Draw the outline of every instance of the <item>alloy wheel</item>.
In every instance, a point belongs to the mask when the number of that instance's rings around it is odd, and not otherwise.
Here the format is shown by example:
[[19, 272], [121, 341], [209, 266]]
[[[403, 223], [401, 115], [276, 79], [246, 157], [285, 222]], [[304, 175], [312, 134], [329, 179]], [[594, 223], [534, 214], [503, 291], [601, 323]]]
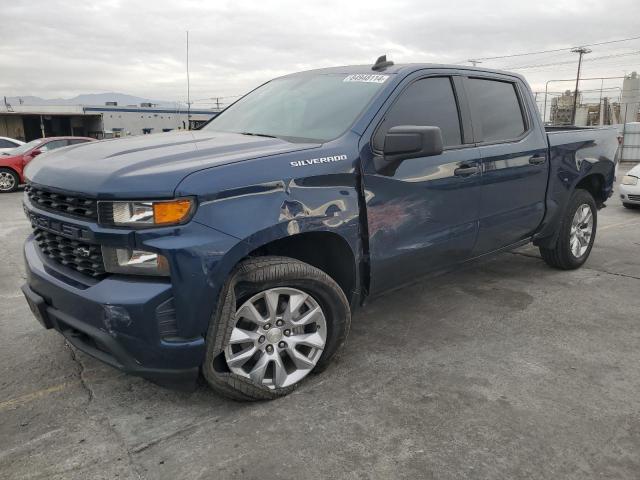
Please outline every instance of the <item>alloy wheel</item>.
[[11, 191], [15, 186], [15, 179], [13, 175], [7, 172], [0, 172], [0, 191]]
[[589, 247], [593, 231], [593, 215], [591, 208], [588, 204], [582, 204], [577, 209], [572, 220], [570, 232], [570, 247], [572, 254], [575, 258], [579, 258], [583, 256]]
[[225, 356], [229, 369], [234, 373], [271, 389], [288, 387], [300, 381], [315, 367], [325, 347], [327, 332], [327, 322], [322, 308], [312, 296], [300, 290], [286, 287], [279, 287], [263, 291], [253, 296], [238, 308], [235, 315], [235, 323], [225, 350]]

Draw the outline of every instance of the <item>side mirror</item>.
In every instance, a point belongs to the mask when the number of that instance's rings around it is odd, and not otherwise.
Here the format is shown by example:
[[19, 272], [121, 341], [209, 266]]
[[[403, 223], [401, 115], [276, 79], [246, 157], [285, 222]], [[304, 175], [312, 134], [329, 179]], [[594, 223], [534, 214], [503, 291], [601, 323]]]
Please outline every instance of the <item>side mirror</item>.
[[443, 139], [440, 127], [428, 126], [396, 126], [389, 129], [385, 137], [383, 151], [383, 156], [376, 157], [375, 162], [376, 170], [380, 172], [392, 170], [392, 173], [403, 160], [438, 155], [443, 152]]
[[39, 149], [35, 149], [31, 151], [30, 156], [33, 157], [40, 155], [43, 152]]

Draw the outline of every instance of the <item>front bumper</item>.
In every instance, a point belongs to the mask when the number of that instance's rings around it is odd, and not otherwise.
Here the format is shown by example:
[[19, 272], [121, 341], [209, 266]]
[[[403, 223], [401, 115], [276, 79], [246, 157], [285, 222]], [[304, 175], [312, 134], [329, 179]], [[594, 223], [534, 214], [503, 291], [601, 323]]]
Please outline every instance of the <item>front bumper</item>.
[[[231, 250], [241, 259], [249, 247], [236, 238], [193, 220], [183, 225], [137, 230], [103, 227], [91, 219], [42, 208], [25, 194], [23, 202], [26, 214], [35, 230], [43, 230], [72, 242], [143, 250], [162, 254], [169, 263], [170, 277], [151, 277], [112, 274], [94, 277], [62, 264], [57, 256], [48, 257], [37, 245], [32, 234], [27, 240], [24, 249], [27, 277], [24, 293], [37, 317], [41, 317], [45, 327], [57, 330], [79, 349], [125, 372], [147, 378], [167, 386], [193, 385], [205, 356], [205, 337], [212, 314], [216, 308], [219, 291], [235, 262]], [[70, 247], [66, 244], [57, 249]]]
[[640, 205], [640, 185], [625, 185], [619, 184], [619, 190], [621, 201], [624, 203]]
[[205, 353], [204, 339], [200, 336], [191, 340], [167, 341], [161, 337], [158, 327], [158, 307], [172, 299], [172, 287], [170, 282], [163, 280], [135, 279], [113, 275], [91, 285], [76, 284], [40, 253], [31, 236], [25, 243], [24, 253], [28, 280], [22, 289], [33, 312], [44, 327], [57, 330], [73, 345], [80, 350], [124, 372], [142, 377], [168, 387], [187, 389], [195, 385]]

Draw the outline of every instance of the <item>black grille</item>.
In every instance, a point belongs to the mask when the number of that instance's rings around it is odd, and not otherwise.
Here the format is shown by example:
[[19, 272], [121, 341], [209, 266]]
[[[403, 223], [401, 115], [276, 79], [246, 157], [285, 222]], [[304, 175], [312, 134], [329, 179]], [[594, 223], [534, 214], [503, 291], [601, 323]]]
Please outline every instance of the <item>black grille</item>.
[[114, 216], [113, 211], [113, 202], [100, 202], [98, 205], [98, 217], [101, 224], [107, 226], [113, 226], [113, 220]]
[[638, 201], [640, 201], [640, 195], [637, 195], [629, 194], [628, 197], [629, 200]]
[[35, 227], [34, 231], [35, 239], [42, 253], [61, 264], [84, 274], [97, 278], [106, 274], [100, 245], [87, 243], [73, 240]]
[[25, 188], [25, 192], [32, 203], [39, 208], [64, 214], [91, 219], [97, 220], [97, 201], [94, 199], [54, 192], [39, 188], [28, 184]]

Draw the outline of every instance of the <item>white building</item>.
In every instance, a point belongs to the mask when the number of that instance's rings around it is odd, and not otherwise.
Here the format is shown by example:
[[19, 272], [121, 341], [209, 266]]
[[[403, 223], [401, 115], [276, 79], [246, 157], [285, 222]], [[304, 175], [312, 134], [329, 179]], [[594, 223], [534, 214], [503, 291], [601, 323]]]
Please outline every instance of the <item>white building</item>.
[[69, 135], [94, 137], [98, 139], [163, 132], [180, 129], [187, 129], [189, 123], [195, 128], [218, 114], [217, 110], [192, 109], [188, 114], [183, 105], [175, 108], [160, 107], [150, 104], [120, 106], [111, 101], [103, 106], [74, 106], [28, 105], [4, 106], [0, 107], [0, 135], [27, 141], [42, 137]]

